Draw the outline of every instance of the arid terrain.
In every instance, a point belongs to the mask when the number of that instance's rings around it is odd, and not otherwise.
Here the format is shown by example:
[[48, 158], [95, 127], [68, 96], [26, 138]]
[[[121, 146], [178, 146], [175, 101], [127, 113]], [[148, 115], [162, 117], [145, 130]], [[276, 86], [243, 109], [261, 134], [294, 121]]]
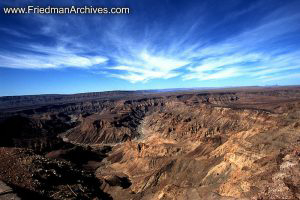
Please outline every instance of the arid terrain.
[[0, 97], [0, 199], [116, 199], [151, 200], [191, 199], [300, 199], [300, 86], [287, 86], [283, 87], [246, 87], [202, 90], [204, 89], [159, 91], [124, 91], [89, 93], [70, 95], [44, 95]]

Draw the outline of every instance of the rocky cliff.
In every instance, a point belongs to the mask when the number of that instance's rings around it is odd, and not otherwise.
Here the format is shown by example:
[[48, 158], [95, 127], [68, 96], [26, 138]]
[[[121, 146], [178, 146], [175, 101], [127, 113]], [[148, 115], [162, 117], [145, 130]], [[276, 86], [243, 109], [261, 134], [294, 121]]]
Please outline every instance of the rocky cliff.
[[[51, 184], [52, 190], [44, 193], [38, 192], [41, 196], [70, 199], [86, 196], [90, 197], [95, 196], [117, 199], [300, 199], [300, 87], [278, 87], [276, 88], [251, 88], [204, 91], [188, 91], [157, 93], [136, 93], [128, 95], [113, 93], [111, 99], [103, 94], [81, 95], [73, 101], [70, 96], [66, 103], [61, 99], [55, 103], [48, 102], [38, 105], [27, 105], [21, 108], [17, 106], [2, 110], [0, 122], [1, 138], [1, 146], [7, 146], [0, 151], [3, 158], [12, 151], [16, 153], [15, 147], [31, 149], [32, 153], [22, 153], [24, 158], [39, 160], [33, 163], [23, 161], [17, 165], [32, 169], [45, 167], [47, 171], [42, 173], [56, 177], [52, 173], [53, 169], [62, 173], [76, 173], [78, 169], [92, 173], [98, 180], [90, 179], [96, 188], [80, 191], [80, 187], [84, 188], [89, 186], [89, 181], [84, 182], [79, 186], [74, 182], [66, 183], [57, 177], [58, 182]], [[6, 183], [14, 185], [17, 181], [12, 173], [8, 176], [0, 173], [0, 178]], [[17, 186], [33, 190], [29, 182], [25, 181], [23, 185]], [[60, 164], [64, 166], [62, 170], [58, 166], [59, 162], [70, 162], [71, 164]], [[37, 182], [43, 183], [39, 176], [45, 176], [37, 174]], [[11, 156], [11, 162], [19, 157]], [[8, 166], [1, 164], [0, 168], [3, 169]], [[27, 180], [34, 182], [35, 176]], [[37, 166], [36, 162], [43, 163]], [[61, 190], [57, 185], [62, 185]]]

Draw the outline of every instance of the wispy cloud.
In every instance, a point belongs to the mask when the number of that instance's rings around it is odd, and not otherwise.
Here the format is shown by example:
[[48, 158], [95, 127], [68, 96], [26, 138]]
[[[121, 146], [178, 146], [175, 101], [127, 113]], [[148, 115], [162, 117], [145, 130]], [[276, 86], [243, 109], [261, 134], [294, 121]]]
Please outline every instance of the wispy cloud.
[[42, 25], [35, 30], [35, 36], [41, 37], [46, 40], [49, 40], [49, 35], [52, 41], [45, 44], [42, 44], [45, 42], [32, 42], [28, 34], [22, 33], [12, 29], [5, 28], [0, 30], [10, 33], [14, 36], [23, 38], [22, 40], [12, 41], [11, 46], [12, 50], [0, 49], [0, 67], [24, 69], [46, 69], [53, 68], [51, 69], [68, 68], [83, 68], [88, 69], [97, 65], [106, 63], [109, 59], [106, 57], [96, 53], [91, 54], [92, 50], [89, 50], [89, 47], [83, 45], [81, 40], [73, 34], [66, 35], [65, 32], [69, 25], [50, 16], [48, 18], [39, 16], [35, 18], [37, 24], [41, 23]]
[[122, 79], [127, 80], [133, 83], [141, 81], [145, 82], [149, 80], [154, 79], [161, 78], [166, 79], [178, 76], [180, 73], [175, 71], [176, 70], [190, 63], [188, 61], [175, 59], [152, 55], [147, 52], [142, 52], [134, 58], [130, 60], [126, 58], [122, 57], [118, 57], [117, 60], [118, 64], [124, 64], [124, 65], [109, 67], [107, 68], [114, 70], [125, 71], [125, 74], [112, 74], [113, 77], [121, 78]]
[[0, 66], [5, 67], [24, 69], [37, 69], [60, 68], [64, 68], [68, 67], [79, 68], [88, 68], [98, 64], [105, 63], [107, 60], [107, 58], [99, 56], [88, 57], [71, 54], [57, 55], [52, 55], [50, 54], [42, 56], [40, 55], [20, 54], [16, 54], [14, 55], [0, 55], [1, 62]]
[[[211, 13], [206, 13], [207, 8], [202, 4], [187, 14], [178, 14], [172, 18], [164, 15], [156, 17], [152, 15], [120, 16], [112, 18], [67, 16], [63, 18], [48, 16], [40, 16], [35, 19], [40, 25], [37, 34], [50, 40], [48, 43], [38, 44], [29, 40], [23, 44], [14, 43], [18, 51], [0, 51], [0, 67], [30, 69], [63, 68], [67, 67], [84, 68], [88, 69], [93, 68], [93, 73], [98, 73], [104, 76], [119, 78], [133, 83], [144, 82], [154, 79], [167, 79], [176, 77], [182, 80], [219, 80], [240, 77], [259, 81], [264, 80], [282, 80], [286, 77], [295, 78], [299, 76], [288, 74], [300, 69], [300, 47], [293, 42], [299, 37], [300, 28], [299, 24], [300, 15], [291, 3], [265, 13], [261, 10], [258, 18], [251, 19], [265, 3], [259, 2], [246, 8], [226, 11], [226, 15], [218, 20], [211, 20]], [[14, 31], [10, 33], [16, 37], [27, 37], [27, 35], [21, 32]], [[1, 32], [9, 33], [9, 29], [0, 29]], [[93, 66], [98, 66], [94, 71]], [[199, 18], [199, 10], [201, 10], [201, 14]]]
[[220, 79], [230, 78], [233, 77], [241, 75], [239, 73], [239, 69], [235, 68], [228, 68], [221, 70], [211, 73], [206, 73], [202, 71], [200, 71], [196, 73], [192, 73], [185, 75], [184, 76], [184, 80], [196, 79], [203, 80]]
[[300, 73], [296, 73], [294, 74], [287, 74], [281, 75], [283, 74], [276, 76], [267, 76], [261, 77], [262, 81], [265, 82], [276, 81], [280, 80], [293, 79], [299, 79], [300, 77]]
[[0, 66], [5, 67], [23, 69], [37, 69], [60, 68], [72, 67], [75, 68], [89, 68], [95, 65], [99, 64], [103, 64], [108, 61], [108, 58], [101, 56], [97, 55], [91, 56], [85, 55], [81, 55], [75, 51], [66, 48], [62, 46], [54, 46], [54, 47], [38, 45], [32, 45], [26, 46], [22, 48], [22, 45], [20, 45], [21, 49], [30, 49], [30, 52], [9, 52], [11, 53], [0, 52]]
[[279, 11], [275, 11], [276, 15], [272, 13], [263, 20], [263, 23], [252, 29], [243, 32], [214, 45], [209, 45], [194, 52], [191, 57], [199, 59], [198, 64], [194, 63], [194, 67], [188, 67], [189, 73], [183, 75], [184, 80], [191, 79], [207, 80], [210, 79], [222, 79], [240, 76], [261, 79], [268, 77], [273, 77], [266, 80], [280, 80], [285, 78], [283, 77], [297, 77], [295, 76], [286, 76], [279, 73], [290, 71], [289, 70], [300, 69], [300, 51], [296, 48], [290, 48], [290, 46], [285, 44], [286, 41], [281, 44], [279, 49], [276, 45], [276, 42], [280, 44], [280, 40], [284, 40], [289, 34], [294, 34], [300, 31], [300, 27], [296, 24], [300, 19], [300, 14], [294, 14], [288, 17], [282, 16], [278, 16]]
[[[298, 23], [300, 16], [298, 13], [293, 13], [281, 12], [287, 8], [283, 7], [270, 13], [264, 17], [254, 25], [239, 33], [215, 43], [205, 43], [205, 38], [200, 37], [195, 41], [197, 33], [201, 27], [201, 23], [189, 23], [189, 28], [186, 29], [185, 34], [181, 35], [181, 40], [175, 37], [166, 39], [162, 30], [153, 29], [153, 37], [148, 38], [135, 46], [132, 45], [132, 37], [125, 36], [121, 39], [126, 46], [121, 46], [130, 54], [124, 53], [116, 54], [117, 66], [109, 69], [125, 71], [127, 73], [116, 74], [112, 74], [113, 76], [133, 82], [145, 81], [156, 78], [169, 78], [177, 76], [181, 76], [183, 80], [188, 80], [195, 79], [202, 80], [223, 79], [241, 76], [251, 79], [259, 79], [263, 76], [269, 76], [276, 77], [279, 73], [286, 72], [290, 70], [300, 69], [300, 54], [298, 50], [290, 47], [285, 39], [300, 31]], [[254, 6], [250, 9], [241, 11], [237, 13], [230, 18], [224, 20], [220, 23], [225, 23], [234, 18], [253, 10], [257, 6]], [[161, 36], [160, 40], [165, 41], [170, 45], [163, 45], [157, 49], [158, 44], [154, 44], [155, 38], [158, 32]], [[160, 56], [149, 56], [145, 58], [138, 53], [144, 50], [148, 48], [153, 55], [157, 54]], [[171, 57], [173, 61], [167, 60], [163, 56]], [[221, 25], [217, 26], [207, 27], [213, 29]], [[176, 27], [173, 27], [173, 31], [176, 32]], [[130, 59], [129, 63], [126, 58]], [[193, 37], [193, 42], [190, 41]]]
[[19, 31], [12, 29], [2, 27], [1, 29], [0, 27], [0, 34], [1, 32], [6, 34], [11, 35], [22, 38], [29, 38], [31, 37]]

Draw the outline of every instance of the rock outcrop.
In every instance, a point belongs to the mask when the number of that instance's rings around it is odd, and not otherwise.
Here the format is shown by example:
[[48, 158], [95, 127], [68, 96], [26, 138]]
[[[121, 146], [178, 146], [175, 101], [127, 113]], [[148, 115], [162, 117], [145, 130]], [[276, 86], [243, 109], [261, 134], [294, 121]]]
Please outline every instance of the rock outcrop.
[[[153, 92], [129, 92], [101, 93], [95, 93], [65, 96], [12, 97], [1, 99], [0, 104], [11, 105], [7, 108], [1, 107], [0, 124], [0, 142], [2, 147], [0, 151], [0, 159], [6, 161], [0, 163], [0, 179], [12, 189], [14, 194], [21, 198], [27, 195], [37, 198], [68, 199], [89, 199], [93, 198], [112, 199], [286, 199], [300, 199], [300, 87], [251, 88], [204, 91], [187, 91], [159, 93]], [[23, 108], [19, 101], [24, 101]]]

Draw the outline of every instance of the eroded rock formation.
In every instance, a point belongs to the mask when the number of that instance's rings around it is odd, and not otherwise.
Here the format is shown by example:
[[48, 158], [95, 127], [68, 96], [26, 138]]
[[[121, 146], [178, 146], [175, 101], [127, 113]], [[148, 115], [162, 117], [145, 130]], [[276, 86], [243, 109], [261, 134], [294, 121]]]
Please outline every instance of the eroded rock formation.
[[[39, 188], [33, 184], [44, 185], [44, 179], [53, 178], [57, 182], [51, 182], [51, 190], [34, 194], [50, 197], [69, 199], [98, 197], [98, 198], [129, 199], [300, 199], [300, 87], [279, 87], [277, 88], [250, 88], [215, 91], [197, 91], [158, 93], [133, 93], [129, 95], [113, 93], [111, 100], [106, 94], [80, 95], [73, 98], [69, 96], [56, 99], [39, 97], [38, 101], [43, 103], [32, 107], [27, 102], [24, 108], [18, 106], [15, 110], [11, 107], [3, 110], [1, 121], [1, 145], [6, 147], [1, 149], [1, 156], [10, 155], [10, 161], [20, 160], [19, 167], [24, 167], [24, 175], [35, 174], [17, 187], [25, 188], [30, 191]], [[9, 177], [5, 174], [0, 174], [1, 180], [14, 186], [16, 182], [17, 171], [11, 171]], [[86, 181], [78, 185], [75, 180], [68, 183], [56, 176], [70, 175]], [[9, 104], [5, 98], [5, 104], [14, 105], [17, 101]], [[90, 172], [95, 176], [88, 179]], [[36, 101], [32, 96], [27, 100]], [[79, 189], [90, 187], [93, 182], [93, 187], [89, 189]], [[49, 99], [59, 103], [47, 102]], [[23, 162], [19, 155], [27, 160]], [[78, 174], [77, 170], [82, 170], [82, 174]], [[65, 97], [69, 102], [62, 102]], [[3, 163], [0, 168], [5, 169]]]

